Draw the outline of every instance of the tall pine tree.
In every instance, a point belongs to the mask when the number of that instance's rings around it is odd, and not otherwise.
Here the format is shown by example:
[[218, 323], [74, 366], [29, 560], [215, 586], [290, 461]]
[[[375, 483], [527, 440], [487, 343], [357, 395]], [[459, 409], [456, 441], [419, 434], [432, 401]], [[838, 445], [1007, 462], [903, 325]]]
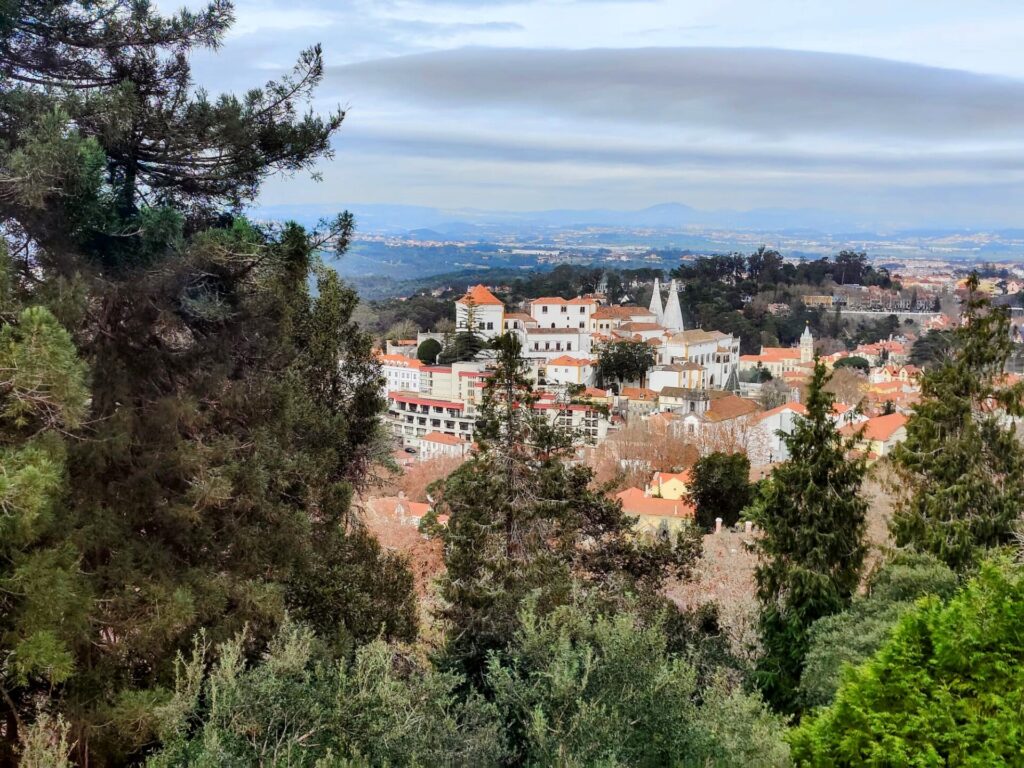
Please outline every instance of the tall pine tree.
[[593, 487], [591, 469], [571, 461], [573, 437], [539, 409], [518, 340], [513, 333], [496, 338], [496, 366], [486, 383], [475, 434], [480, 447], [476, 454], [444, 481], [436, 510], [451, 516], [445, 529], [427, 524], [444, 538], [446, 571], [440, 585], [445, 604], [441, 614], [448, 624], [447, 661], [479, 683], [489, 653], [505, 648], [518, 625], [518, 615], [526, 596], [533, 595], [541, 614], [570, 601], [575, 590], [590, 592], [612, 604], [629, 592], [660, 606], [657, 591], [669, 573], [686, 573], [700, 553], [700, 538], [696, 531], [672, 541], [642, 541], [632, 530], [633, 519], [623, 514], [620, 504]]
[[759, 541], [760, 561], [756, 574], [758, 596], [762, 607], [760, 622], [763, 654], [757, 665], [757, 679], [768, 701], [779, 711], [795, 712], [797, 704], [797, 691], [808, 645], [808, 630], [817, 619], [845, 610], [858, 584], [866, 549], [864, 538], [867, 505], [859, 493], [865, 470], [864, 458], [850, 458], [853, 442], [840, 436], [832, 419], [832, 396], [823, 389], [828, 380], [824, 365], [817, 360], [806, 403], [807, 412], [786, 440], [790, 456], [762, 485], [754, 510], [764, 533]]
[[899, 546], [911, 545], [937, 556], [956, 571], [974, 566], [979, 551], [1011, 541], [1015, 523], [1024, 508], [1024, 447], [1017, 437], [1015, 423], [1002, 420], [1002, 414], [1018, 418], [1024, 415], [1024, 384], [1007, 386], [1002, 372], [1013, 349], [1008, 310], [992, 306], [988, 299], [977, 291], [977, 277], [968, 279], [969, 296], [961, 326], [952, 333], [951, 353], [923, 374], [921, 384], [922, 396], [907, 424], [907, 439], [895, 449], [891, 458], [897, 474], [897, 502], [890, 528]]
[[[204, 9], [163, 17], [152, 4], [130, 0], [21, 0], [0, 5], [0, 228], [10, 249], [10, 294], [25, 304], [44, 304], [65, 327], [92, 372], [85, 413], [67, 442], [66, 485], [57, 492], [63, 506], [59, 543], [86, 582], [80, 601], [86, 620], [65, 622], [60, 638], [71, 673], [50, 684], [51, 704], [69, 718], [79, 760], [98, 767], [132, 761], [155, 738], [154, 708], [171, 695], [175, 658], [201, 627], [215, 640], [228, 639], [248, 624], [254, 653], [289, 611], [313, 626], [338, 654], [373, 636], [411, 638], [416, 630], [411, 577], [403, 560], [385, 553], [350, 514], [350, 499], [384, 445], [378, 421], [381, 378], [366, 336], [351, 318], [358, 297], [330, 271], [318, 269], [316, 252], [329, 242], [343, 251], [352, 231], [346, 215], [310, 234], [294, 224], [277, 229], [256, 228], [238, 214], [269, 174], [314, 168], [342, 119], [340, 111], [321, 118], [302, 110], [323, 74], [318, 47], [303, 53], [292, 75], [245, 94], [212, 99], [192, 83], [187, 56], [198, 47], [217, 47], [233, 16], [229, 2], [216, 0]], [[8, 632], [1, 639], [5, 659], [18, 650], [23, 634]], [[5, 718], [13, 718], [20, 701], [0, 700]], [[315, 297], [308, 288], [314, 272], [319, 286]], [[59, 562], [44, 576], [57, 578]]]

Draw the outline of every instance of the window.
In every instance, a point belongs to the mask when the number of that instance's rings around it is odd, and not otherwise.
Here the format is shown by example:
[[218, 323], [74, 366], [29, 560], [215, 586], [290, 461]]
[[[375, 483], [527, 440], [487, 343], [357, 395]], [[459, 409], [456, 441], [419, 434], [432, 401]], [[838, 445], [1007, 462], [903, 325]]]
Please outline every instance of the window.
[[562, 307], [561, 308], [561, 313], [563, 313], [564, 314], [568, 312], [568, 308], [564, 306]]
[[550, 349], [550, 342], [545, 342], [544, 347], [545, 351], [551, 350]]
[[585, 324], [582, 320], [579, 324], [579, 328], [584, 330]]
[[562, 350], [561, 349], [561, 342], [556, 342], [555, 345], [555, 349], [558, 351]]
[[489, 330], [493, 330], [493, 322], [488, 322], [487, 325], [487, 329]]
[[566, 349], [567, 351], [571, 351], [572, 349], [572, 344], [571, 342], [567, 342]]
[[579, 310], [580, 314], [585, 314], [585, 307], [581, 306]]
[[541, 309], [542, 313], [547, 313], [548, 311], [548, 307], [545, 305], [543, 305]]
[[539, 351], [539, 342], [534, 342], [534, 349], [535, 351]]

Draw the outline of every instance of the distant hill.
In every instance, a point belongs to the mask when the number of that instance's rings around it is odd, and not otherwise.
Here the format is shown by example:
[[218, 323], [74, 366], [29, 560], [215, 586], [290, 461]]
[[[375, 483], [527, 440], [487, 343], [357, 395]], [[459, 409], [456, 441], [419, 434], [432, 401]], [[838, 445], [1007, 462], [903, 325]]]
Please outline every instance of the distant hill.
[[525, 211], [487, 210], [470, 208], [450, 209], [421, 206], [377, 204], [355, 204], [278, 205], [257, 207], [251, 212], [257, 218], [277, 220], [294, 220], [307, 226], [346, 209], [355, 213], [359, 232], [411, 235], [426, 229], [443, 238], [483, 239], [499, 234], [520, 235], [554, 230], [579, 229], [590, 227], [671, 230], [691, 228], [726, 229], [749, 232], [831, 235], [855, 232], [873, 236], [879, 232], [927, 234], [934, 235], [944, 232], [968, 232], [944, 222], [935, 222], [933, 227], [883, 227], [862, 217], [823, 209], [805, 208], [760, 208], [749, 210], [702, 210], [677, 202], [669, 202], [636, 210], [596, 209], [558, 209]]

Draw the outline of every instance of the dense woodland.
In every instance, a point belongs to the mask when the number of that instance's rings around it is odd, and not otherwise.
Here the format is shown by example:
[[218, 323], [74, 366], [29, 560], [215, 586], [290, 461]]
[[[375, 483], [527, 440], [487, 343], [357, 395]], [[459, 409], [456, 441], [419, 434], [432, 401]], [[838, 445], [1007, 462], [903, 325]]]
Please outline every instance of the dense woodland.
[[[855, 284], [895, 287], [886, 270], [871, 267], [864, 252], [843, 251], [834, 258], [793, 264], [784, 262], [780, 253], [763, 248], [749, 255], [735, 254], [690, 258], [668, 274], [682, 285], [680, 298], [686, 327], [719, 330], [738, 336], [743, 354], [759, 352], [761, 346], [794, 346], [808, 324], [819, 341], [828, 341], [840, 349], [883, 340], [906, 329], [894, 314], [874, 320], [851, 321], [838, 312], [806, 307], [801, 296], [831, 290], [835, 285]], [[509, 307], [543, 296], [575, 297], [604, 288], [610, 301], [649, 305], [654, 278], [667, 278], [661, 269], [618, 270], [563, 264], [551, 270], [510, 278], [496, 292]], [[470, 279], [478, 281], [477, 275], [407, 297], [376, 301], [361, 309], [358, 318], [367, 330], [381, 338], [409, 338], [418, 330], [453, 331], [454, 302], [464, 293]], [[769, 311], [769, 304], [786, 304], [790, 311], [780, 315]], [[488, 277], [500, 282], [501, 273]]]
[[[807, 400], [809, 414], [789, 440], [792, 459], [754, 489], [743, 481], [744, 463], [718, 458], [699, 466], [704, 521], [723, 486], [759, 528], [759, 643], [739, 654], [724, 640], [714, 608], [685, 613], [662, 595], [666, 579], [688, 579], [702, 551], [696, 527], [671, 539], [641, 540], [586, 467], [570, 461], [568, 437], [534, 415], [532, 387], [514, 338], [498, 339], [478, 436], [481, 449], [435, 488], [435, 514], [424, 519], [423, 534], [442, 540], [445, 571], [437, 586], [441, 608], [422, 623], [407, 562], [383, 549], [365, 529], [351, 501], [389, 451], [376, 418], [383, 406], [371, 337], [353, 318], [359, 297], [315, 256], [329, 239], [343, 251], [354, 223], [344, 214], [314, 230], [254, 226], [243, 213], [268, 174], [312, 172], [342, 124], [343, 112], [317, 116], [305, 110], [324, 72], [319, 47], [301, 53], [293, 73], [234, 98], [195, 91], [187, 62], [194, 48], [218, 46], [234, 17], [229, 2], [169, 15], [130, 0], [18, 0], [0, 4], [0, 717], [0, 766], [544, 766], [1009, 764], [1020, 761], [1024, 590], [1014, 533], [1024, 497], [1024, 450], [1001, 414], [1020, 417], [1022, 391], [1001, 386], [1009, 345], [1006, 314], [978, 299], [923, 379], [923, 398], [891, 463], [899, 481], [892, 550], [865, 572], [863, 465], [833, 428], [824, 367], [818, 365]], [[792, 270], [761, 253], [761, 271], [736, 283], [712, 262], [685, 267], [689, 307], [731, 307], [733, 291], [785, 292]], [[854, 280], [837, 261], [793, 277]]]

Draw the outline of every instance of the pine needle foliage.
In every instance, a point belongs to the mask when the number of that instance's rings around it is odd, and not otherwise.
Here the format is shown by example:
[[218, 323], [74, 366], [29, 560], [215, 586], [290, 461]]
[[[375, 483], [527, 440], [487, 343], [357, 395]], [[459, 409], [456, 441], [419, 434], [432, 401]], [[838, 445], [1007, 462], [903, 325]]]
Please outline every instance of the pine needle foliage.
[[969, 293], [962, 325], [953, 332], [950, 354], [924, 373], [921, 382], [922, 396], [907, 424], [907, 439], [893, 451], [892, 460], [899, 482], [894, 486], [898, 496], [890, 528], [897, 543], [932, 553], [956, 571], [974, 568], [983, 550], [1012, 542], [1015, 523], [1024, 506], [1024, 446], [1018, 438], [1014, 421], [1024, 415], [1024, 383], [1008, 386], [1002, 373], [1013, 348], [1007, 309], [993, 306], [977, 289], [977, 277], [972, 275], [967, 286]]
[[753, 511], [763, 531], [758, 543], [760, 562], [756, 572], [758, 597], [761, 604], [760, 624], [763, 653], [755, 673], [766, 698], [777, 710], [789, 713], [797, 711], [797, 691], [809, 642], [809, 629], [816, 620], [846, 610], [858, 584], [866, 551], [864, 539], [867, 504], [860, 494], [865, 468], [864, 459], [851, 456], [855, 440], [841, 437], [831, 416], [833, 399], [824, 388], [828, 380], [824, 364], [817, 360], [806, 400], [807, 415], [798, 421], [792, 434], [786, 438], [790, 458], [776, 469], [762, 486]]

